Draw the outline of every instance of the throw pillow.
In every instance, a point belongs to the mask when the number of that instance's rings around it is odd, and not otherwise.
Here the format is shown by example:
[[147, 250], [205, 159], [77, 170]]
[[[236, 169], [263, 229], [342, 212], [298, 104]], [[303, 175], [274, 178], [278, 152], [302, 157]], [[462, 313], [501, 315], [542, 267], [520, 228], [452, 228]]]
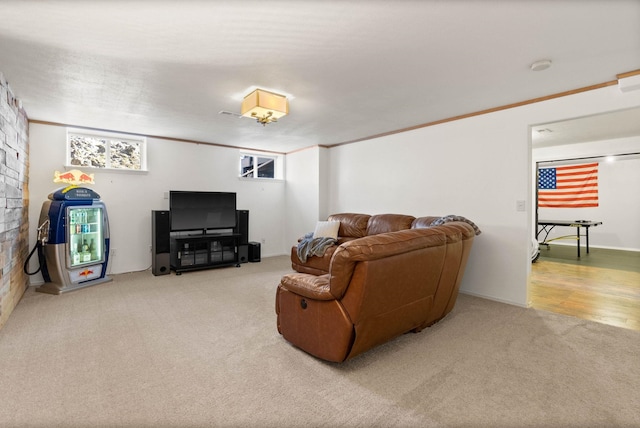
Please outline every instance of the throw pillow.
[[318, 221], [312, 238], [326, 237], [330, 238], [337, 239], [340, 222], [338, 221]]

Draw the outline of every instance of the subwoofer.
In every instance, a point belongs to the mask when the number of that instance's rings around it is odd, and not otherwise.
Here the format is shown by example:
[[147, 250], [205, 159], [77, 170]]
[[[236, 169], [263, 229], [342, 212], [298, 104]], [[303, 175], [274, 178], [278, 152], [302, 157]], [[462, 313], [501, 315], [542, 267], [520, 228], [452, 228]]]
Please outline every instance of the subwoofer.
[[249, 252], [249, 256], [248, 258], [250, 262], [260, 262], [261, 258], [261, 244], [258, 242], [249, 242], [248, 247]]
[[154, 276], [169, 274], [170, 272], [170, 211], [151, 211], [152, 223], [152, 272]]

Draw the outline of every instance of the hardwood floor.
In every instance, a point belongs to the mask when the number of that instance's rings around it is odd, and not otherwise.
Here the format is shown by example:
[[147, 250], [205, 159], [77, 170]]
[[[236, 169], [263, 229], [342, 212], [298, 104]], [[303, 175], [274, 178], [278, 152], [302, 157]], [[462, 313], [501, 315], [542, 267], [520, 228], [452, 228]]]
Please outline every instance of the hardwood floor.
[[589, 255], [583, 254], [582, 259], [577, 259], [574, 247], [568, 249], [563, 246], [551, 246], [551, 249], [541, 248], [541, 256], [536, 263], [532, 263], [532, 270], [529, 282], [529, 301], [531, 306], [538, 309], [577, 317], [616, 326], [640, 331], [640, 252], [633, 252], [592, 249]]

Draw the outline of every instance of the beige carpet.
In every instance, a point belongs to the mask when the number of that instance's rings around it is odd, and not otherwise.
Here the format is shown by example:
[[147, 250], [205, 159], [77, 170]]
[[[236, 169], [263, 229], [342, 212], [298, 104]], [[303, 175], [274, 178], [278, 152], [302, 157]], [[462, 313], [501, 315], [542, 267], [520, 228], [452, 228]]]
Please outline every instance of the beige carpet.
[[247, 426], [266, 427], [448, 427], [587, 427], [640, 426], [640, 332], [633, 331], [462, 295], [453, 312], [438, 324], [418, 334], [408, 334], [341, 365], [322, 362], [289, 345], [275, 330], [274, 292], [280, 276], [291, 269], [285, 256], [235, 267], [155, 277], [149, 271], [113, 276], [115, 281], [55, 297], [29, 290], [0, 333], [0, 427], [100, 426], [153, 427]]

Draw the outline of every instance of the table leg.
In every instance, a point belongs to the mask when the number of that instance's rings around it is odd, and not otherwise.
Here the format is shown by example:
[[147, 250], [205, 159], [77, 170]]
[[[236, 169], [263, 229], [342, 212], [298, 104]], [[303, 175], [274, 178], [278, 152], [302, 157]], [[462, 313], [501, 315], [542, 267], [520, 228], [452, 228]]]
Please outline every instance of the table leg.
[[586, 252], [588, 255], [589, 251], [589, 227], [587, 226], [585, 227], [586, 239]]
[[577, 257], [580, 258], [580, 236], [581, 234], [580, 229], [581, 229], [579, 225], [577, 228]]

